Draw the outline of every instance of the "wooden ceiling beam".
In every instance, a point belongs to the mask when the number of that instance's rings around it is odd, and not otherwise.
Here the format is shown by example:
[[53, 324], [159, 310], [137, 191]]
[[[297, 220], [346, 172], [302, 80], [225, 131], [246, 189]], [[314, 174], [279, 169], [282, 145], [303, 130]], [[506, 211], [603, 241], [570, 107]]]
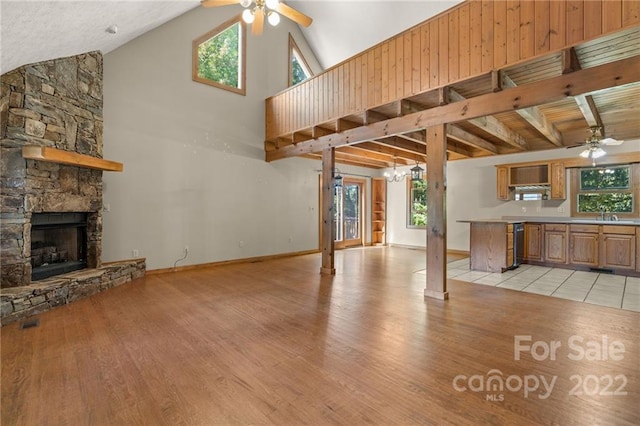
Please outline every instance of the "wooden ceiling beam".
[[313, 139], [312, 135], [306, 134], [299, 132], [294, 132], [292, 136], [292, 143], [295, 144], [309, 140]]
[[424, 153], [421, 154], [417, 153], [412, 153], [392, 147], [374, 142], [364, 142], [353, 146], [365, 150], [380, 153], [391, 156], [391, 158], [395, 157], [407, 159], [408, 161], [415, 162], [422, 162], [426, 161], [426, 148]]
[[[408, 134], [398, 134], [397, 137], [408, 141], [418, 143], [422, 145], [426, 145], [426, 142], [423, 140], [426, 138], [419, 138], [421, 137], [415, 138], [411, 136], [408, 136]], [[419, 132], [413, 132], [412, 135], [416, 133], [421, 133]]]
[[[594, 100], [591, 95], [582, 95], [574, 97], [574, 99], [583, 116], [590, 127], [598, 126], [603, 128], [603, 124], [601, 118]], [[604, 137], [604, 133], [602, 136]]]
[[452, 152], [463, 156], [469, 158], [473, 157], [473, 154], [469, 150], [464, 148], [460, 146], [455, 142], [451, 143], [452, 142], [448, 142], [446, 147], [446, 151], [448, 152]]
[[382, 121], [388, 120], [390, 117], [377, 111], [373, 110], [367, 110], [365, 111], [364, 120], [364, 124], [366, 125], [377, 122]]
[[335, 151], [336, 159], [357, 163], [362, 166], [369, 167], [374, 166], [372, 167], [382, 168], [389, 167], [389, 162], [385, 161], [381, 161], [373, 159], [357, 154], [353, 154], [343, 151], [343, 149]]
[[[528, 144], [523, 137], [506, 126], [491, 114], [486, 116], [477, 118], [469, 119], [468, 122], [473, 125], [491, 135], [501, 140], [507, 144], [521, 151], [528, 150]], [[454, 90], [450, 88], [450, 99], [454, 102], [458, 103], [469, 100]], [[497, 94], [501, 92], [493, 92]]]
[[[543, 135], [553, 144], [559, 147], [564, 146], [562, 136], [560, 133], [552, 123], [550, 123], [538, 107], [529, 107], [516, 110], [518, 114], [539, 132]], [[500, 73], [501, 77], [502, 87], [507, 88], [513, 88], [517, 86], [515, 82], [510, 77], [504, 73]]]
[[401, 116], [417, 112], [423, 111], [428, 108], [423, 105], [413, 101], [405, 99], [398, 102], [398, 111], [396, 115]]
[[[366, 158], [372, 160], [383, 162], [389, 166], [391, 166], [393, 162], [393, 158], [398, 156], [393, 155], [385, 154], [364, 149], [359, 147], [359, 144], [354, 146], [348, 146], [340, 147], [338, 152], [343, 152], [352, 155]], [[411, 164], [410, 162], [404, 159], [400, 159], [398, 162], [399, 164], [404, 165]]]
[[426, 153], [426, 144], [420, 142], [407, 140], [402, 138], [398, 135], [374, 140], [374, 142], [390, 146], [410, 153], [419, 154]]
[[321, 126], [314, 126], [312, 129], [312, 133], [313, 139], [316, 139], [320, 137], [336, 133], [334, 130], [325, 128]]
[[[605, 137], [603, 123], [594, 100], [592, 96], [587, 94], [582, 94], [574, 97], [576, 103], [587, 123], [591, 127], [597, 126], [602, 128], [602, 137]], [[563, 74], [568, 74], [582, 69], [577, 53], [574, 47], [563, 50], [562, 61]]]
[[341, 119], [343, 118], [336, 120], [336, 126], [337, 132], [335, 133], [341, 133], [347, 130], [358, 128], [362, 126], [362, 124], [350, 121], [351, 120]]
[[477, 136], [470, 133], [455, 125], [447, 125], [447, 137], [458, 142], [465, 144], [483, 151], [494, 155], [499, 154], [497, 147], [493, 144]]
[[332, 147], [354, 144], [382, 137], [400, 134], [444, 123], [453, 123], [516, 110], [522, 108], [550, 103], [585, 94], [640, 81], [640, 55], [631, 57], [585, 69], [497, 92], [480, 95], [464, 101], [456, 102], [357, 128], [331, 135], [324, 136], [314, 140], [266, 152], [266, 160], [271, 161], [300, 155]]

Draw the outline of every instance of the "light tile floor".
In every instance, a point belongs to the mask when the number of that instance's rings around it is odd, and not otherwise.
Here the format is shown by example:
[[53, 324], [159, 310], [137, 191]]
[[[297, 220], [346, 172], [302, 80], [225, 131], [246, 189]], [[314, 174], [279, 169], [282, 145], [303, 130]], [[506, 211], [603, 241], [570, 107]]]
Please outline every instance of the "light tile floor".
[[[447, 263], [447, 276], [457, 280], [521, 291], [611, 307], [640, 312], [640, 278], [617, 275], [598, 273], [529, 265], [521, 265], [517, 268], [503, 273], [493, 273], [474, 271], [469, 270], [469, 258]], [[426, 274], [426, 270], [421, 270], [416, 273]]]

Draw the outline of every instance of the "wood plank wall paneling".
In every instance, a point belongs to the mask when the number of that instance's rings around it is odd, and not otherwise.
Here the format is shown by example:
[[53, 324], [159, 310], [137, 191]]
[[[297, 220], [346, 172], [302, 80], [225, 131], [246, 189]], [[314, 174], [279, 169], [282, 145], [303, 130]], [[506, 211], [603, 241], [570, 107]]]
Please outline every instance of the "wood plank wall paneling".
[[600, 36], [640, 24], [640, 2], [636, 0], [471, 0], [375, 46], [317, 76], [268, 99], [265, 104], [266, 109], [265, 126], [267, 140], [272, 140], [350, 115], [361, 114], [366, 110], [414, 95], [458, 80], [480, 75], [531, 58], [560, 50]]
[[506, 24], [507, 8], [507, 2], [501, 1], [503, 2], [495, 2], [493, 9], [493, 29], [494, 33], [493, 40], [493, 63], [495, 68], [501, 68], [505, 66], [507, 62], [506, 42], [507, 38], [507, 28]]
[[482, 5], [482, 15], [481, 19], [482, 23], [481, 35], [482, 47], [482, 53], [481, 66], [482, 72], [488, 72], [493, 68], [494, 48], [493, 44], [494, 36], [494, 18], [493, 13], [494, 5], [492, 0], [483, 0]]

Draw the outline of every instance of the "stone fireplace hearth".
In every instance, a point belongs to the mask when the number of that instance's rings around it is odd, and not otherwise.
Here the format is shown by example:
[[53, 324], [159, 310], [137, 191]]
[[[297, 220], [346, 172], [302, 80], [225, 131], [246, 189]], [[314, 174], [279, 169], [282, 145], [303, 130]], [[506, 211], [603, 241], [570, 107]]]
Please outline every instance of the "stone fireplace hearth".
[[[85, 296], [144, 275], [144, 259], [101, 268], [103, 170], [93, 164], [102, 158], [103, 117], [102, 112], [102, 53], [90, 52], [85, 54], [27, 65], [0, 76], [0, 159], [0, 223], [1, 253], [0, 259], [2, 324]], [[52, 242], [58, 236], [62, 237], [65, 226], [55, 233], [45, 234], [41, 214], [48, 214], [52, 217], [77, 215], [83, 219], [73, 226], [76, 232], [66, 237], [66, 241]], [[23, 148], [28, 149], [43, 147], [58, 154], [79, 156], [90, 161], [84, 166], [48, 158], [33, 159], [23, 153]], [[88, 270], [69, 273], [69, 268], [58, 266], [62, 260]], [[65, 274], [41, 281], [43, 268]]]

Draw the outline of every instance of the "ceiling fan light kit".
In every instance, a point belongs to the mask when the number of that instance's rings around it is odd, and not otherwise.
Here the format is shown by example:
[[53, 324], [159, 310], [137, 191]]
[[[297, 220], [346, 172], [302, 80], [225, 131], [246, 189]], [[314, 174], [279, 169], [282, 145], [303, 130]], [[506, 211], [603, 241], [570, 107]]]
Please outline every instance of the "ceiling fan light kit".
[[592, 165], [595, 166], [595, 160], [606, 155], [606, 151], [600, 147], [603, 145], [619, 145], [625, 142], [608, 137], [606, 138], [602, 138], [603, 134], [603, 130], [601, 126], [592, 126], [589, 130], [590, 134], [584, 143], [579, 145], [587, 147], [580, 154], [581, 158], [592, 159]]
[[307, 27], [312, 23], [312, 19], [306, 15], [296, 10], [277, 0], [202, 0], [201, 3], [203, 7], [213, 7], [239, 4], [246, 9], [242, 13], [242, 20], [248, 24], [253, 24], [252, 29], [252, 34], [259, 35], [262, 33], [263, 25], [265, 17], [271, 26], [276, 26], [280, 23], [281, 15], [290, 19], [300, 25]]

